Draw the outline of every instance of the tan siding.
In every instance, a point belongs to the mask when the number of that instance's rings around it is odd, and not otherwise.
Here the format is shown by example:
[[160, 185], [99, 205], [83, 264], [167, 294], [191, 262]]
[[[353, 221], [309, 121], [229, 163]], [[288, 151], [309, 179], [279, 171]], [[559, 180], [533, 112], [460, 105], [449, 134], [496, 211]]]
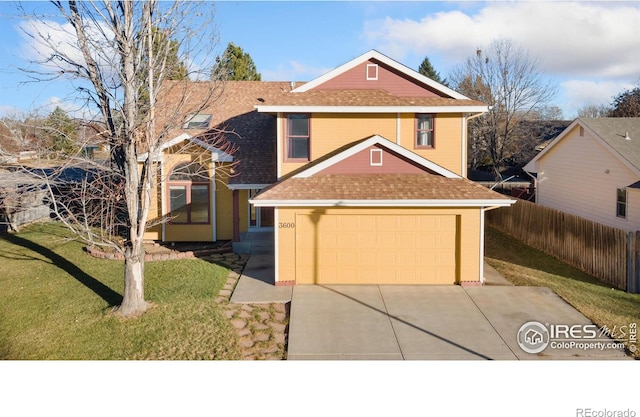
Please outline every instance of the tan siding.
[[[199, 241], [204, 242], [213, 240], [213, 232], [211, 223], [190, 225], [182, 224], [171, 224], [169, 221], [165, 226], [165, 240], [170, 242], [174, 241], [178, 242], [183, 241]], [[208, 167], [210, 171], [209, 175], [211, 176], [213, 171], [213, 164], [209, 161], [207, 152], [189, 154], [184, 152], [179, 146], [167, 150], [164, 155], [165, 174], [166, 176], [162, 182], [163, 187], [167, 187], [167, 181], [172, 169], [177, 165], [183, 162], [197, 161], [204, 166]], [[214, 212], [214, 208], [210, 207], [210, 220], [213, 221]], [[169, 209], [168, 201], [165, 201], [165, 211]], [[213, 192], [214, 184], [210, 184], [210, 192]], [[165, 193], [165, 198], [168, 198], [168, 193]]]
[[459, 175], [462, 175], [462, 114], [437, 114], [434, 123], [434, 139], [435, 147], [432, 149], [425, 149], [415, 148], [415, 118], [412, 113], [411, 115], [403, 115], [402, 120], [402, 128], [401, 145], [406, 148], [427, 159]]
[[635, 214], [626, 219], [616, 218], [616, 190], [634, 183], [640, 179], [602, 144], [585, 133], [584, 137], [579, 137], [579, 126], [577, 126], [544, 155], [538, 160], [538, 203], [610, 226], [631, 230], [640, 229], [640, 222], [634, 224]]
[[[379, 135], [395, 143], [398, 133], [398, 114], [313, 114], [311, 121], [311, 156], [312, 160], [319, 158], [347, 144], [375, 135]], [[400, 114], [400, 145], [447, 169], [462, 175], [462, 149], [461, 114], [445, 114], [436, 116], [435, 127], [435, 149], [415, 149], [415, 114]], [[282, 162], [281, 175], [285, 175], [305, 165], [304, 163], [294, 163]], [[282, 132], [287, 131], [284, 127], [284, 119], [282, 119]], [[281, 152], [286, 152], [284, 145]], [[284, 142], [286, 138], [279, 139]]]

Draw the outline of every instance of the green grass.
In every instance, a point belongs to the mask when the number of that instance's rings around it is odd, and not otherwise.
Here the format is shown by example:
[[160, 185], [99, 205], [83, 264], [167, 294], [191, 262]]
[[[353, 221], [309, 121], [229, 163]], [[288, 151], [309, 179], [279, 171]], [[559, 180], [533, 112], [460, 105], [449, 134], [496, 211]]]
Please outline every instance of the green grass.
[[145, 263], [145, 299], [152, 303], [152, 308], [139, 318], [123, 319], [111, 312], [120, 301], [123, 287], [123, 261], [95, 259], [84, 252], [82, 244], [70, 239], [66, 229], [53, 223], [30, 226], [19, 233], [0, 237], [0, 359], [96, 359], [239, 359], [240, 354], [235, 333], [214, 299], [224, 283], [229, 271], [223, 267], [200, 260], [158, 261]]
[[[514, 238], [502, 233], [491, 227], [487, 227], [485, 238], [485, 254], [487, 262], [515, 285], [548, 287], [597, 325], [613, 329], [615, 325], [619, 329], [632, 323], [640, 324], [640, 294], [630, 294], [602, 283], [592, 276], [568, 265], [540, 251], [533, 249]], [[640, 351], [635, 351], [633, 356], [640, 359]]]

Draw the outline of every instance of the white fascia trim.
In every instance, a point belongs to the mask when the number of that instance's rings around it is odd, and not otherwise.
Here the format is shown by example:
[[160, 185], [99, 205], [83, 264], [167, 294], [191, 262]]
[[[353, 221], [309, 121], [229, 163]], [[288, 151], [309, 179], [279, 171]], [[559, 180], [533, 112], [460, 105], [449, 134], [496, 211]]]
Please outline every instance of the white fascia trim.
[[377, 144], [403, 156], [408, 159], [447, 178], [454, 178], [458, 179], [462, 177], [434, 163], [379, 135], [375, 135], [368, 139], [355, 145], [348, 149], [340, 153], [297, 174], [292, 178], [308, 178], [321, 171], [373, 145]]
[[[158, 149], [156, 155], [154, 155], [153, 161], [156, 162], [160, 160], [163, 151], [184, 141], [188, 140], [200, 147], [211, 152], [212, 162], [232, 162], [234, 157], [209, 144], [191, 136], [185, 133], [183, 133], [175, 138], [162, 144], [162, 146]], [[143, 162], [147, 160], [149, 153], [147, 152], [138, 156], [138, 162]]]
[[[274, 283], [279, 281], [279, 268], [280, 264], [279, 257], [279, 234], [276, 230], [273, 234], [274, 236], [274, 268], [275, 272]], [[279, 214], [278, 209], [274, 209], [274, 225], [279, 225]]]
[[482, 113], [488, 112], [489, 106], [314, 106], [278, 105], [258, 105], [253, 107], [259, 112], [264, 113], [289, 113], [293, 112], [300, 113], [370, 113], [374, 114], [391, 113], [475, 113], [481, 112]]
[[257, 200], [253, 199], [248, 202], [257, 207], [479, 207], [484, 208], [489, 207], [505, 207], [514, 204], [517, 200], [504, 199], [506, 200], [399, 200], [395, 199], [391, 200]]
[[561, 140], [579, 123], [579, 119], [577, 119], [573, 122], [562, 132], [550, 143], [539, 153], [530, 161], [523, 167], [523, 170], [530, 173], [537, 173], [537, 161], [551, 149], [555, 144]]
[[453, 98], [460, 99], [468, 99], [467, 97], [443, 85], [396, 61], [386, 56], [375, 50], [371, 50], [352, 60], [293, 90], [292, 93], [304, 92], [310, 90], [323, 83], [371, 59], [374, 59], [412, 78]]
[[273, 184], [227, 184], [228, 189], [233, 190], [246, 190], [255, 189], [260, 190], [269, 186]]

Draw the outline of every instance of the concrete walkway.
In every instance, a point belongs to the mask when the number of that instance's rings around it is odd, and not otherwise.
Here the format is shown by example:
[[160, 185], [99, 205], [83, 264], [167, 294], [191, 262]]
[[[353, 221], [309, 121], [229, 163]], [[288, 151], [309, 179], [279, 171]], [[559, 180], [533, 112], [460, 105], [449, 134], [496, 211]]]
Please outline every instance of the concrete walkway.
[[485, 285], [476, 287], [447, 286], [301, 285], [290, 287], [278, 287], [274, 286], [273, 234], [266, 232], [248, 234], [246, 239], [251, 242], [251, 255], [231, 297], [230, 302], [244, 304], [291, 303], [289, 321], [287, 359], [387, 359], [391, 360], [428, 359], [505, 359], [509, 360], [530, 359], [629, 359], [622, 350], [547, 349], [537, 354], [528, 354], [516, 343], [519, 327], [529, 321], [557, 324], [592, 324], [589, 320], [546, 287], [523, 287], [513, 286], [493, 268], [485, 262]]
[[244, 237], [243, 241], [249, 243], [247, 251], [251, 254], [230, 300], [231, 303], [252, 304], [281, 303], [287, 303], [291, 301], [292, 297], [292, 286], [275, 287], [275, 280], [273, 240], [274, 239], [273, 232], [262, 231], [247, 233]]

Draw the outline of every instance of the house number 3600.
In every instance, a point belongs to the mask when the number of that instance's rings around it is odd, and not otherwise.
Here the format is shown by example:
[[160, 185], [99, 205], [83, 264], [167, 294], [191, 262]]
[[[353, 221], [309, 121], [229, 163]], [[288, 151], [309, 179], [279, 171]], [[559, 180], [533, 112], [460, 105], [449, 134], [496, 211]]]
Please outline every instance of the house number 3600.
[[291, 222], [280, 222], [279, 224], [279, 228], [295, 228], [295, 223]]

